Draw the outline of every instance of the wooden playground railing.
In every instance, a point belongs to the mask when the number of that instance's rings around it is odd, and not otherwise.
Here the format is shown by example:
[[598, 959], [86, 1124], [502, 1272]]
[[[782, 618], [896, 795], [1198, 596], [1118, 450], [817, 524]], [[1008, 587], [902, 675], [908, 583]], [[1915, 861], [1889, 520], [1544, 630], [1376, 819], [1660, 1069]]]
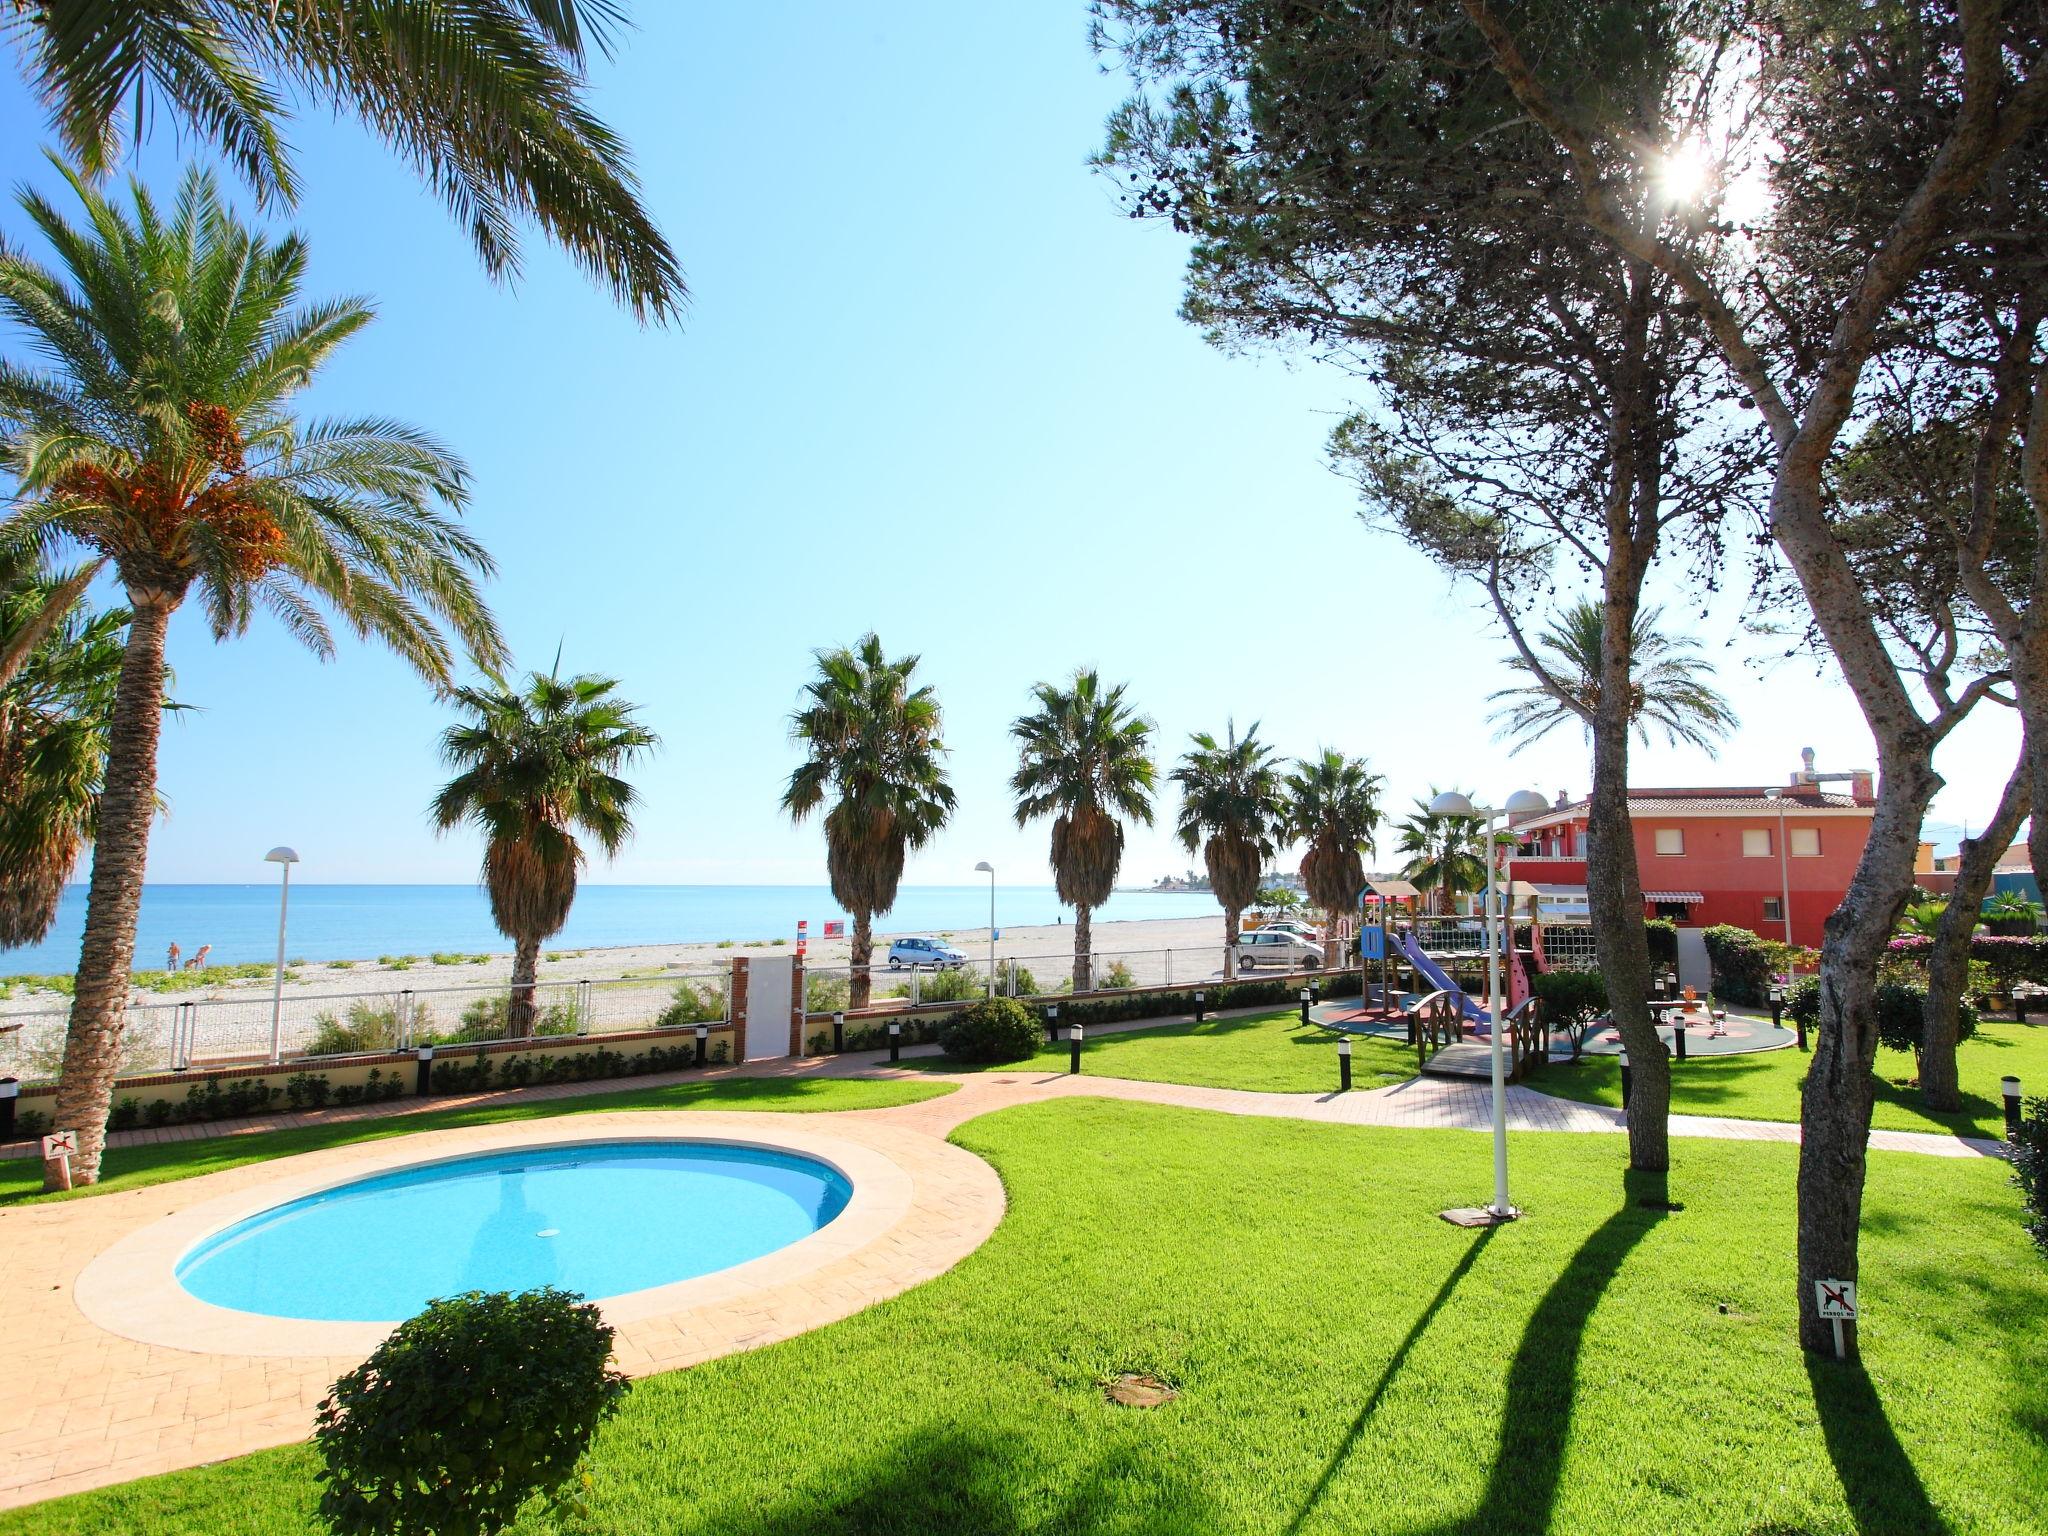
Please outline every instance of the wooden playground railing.
[[1508, 1053], [1506, 1072], [1509, 1081], [1516, 1081], [1531, 1072], [1541, 1070], [1548, 1060], [1550, 1049], [1550, 1031], [1539, 999], [1532, 996], [1506, 1015], [1507, 1034], [1504, 1040]]
[[1404, 1009], [1408, 1022], [1409, 1040], [1418, 1049], [1418, 1070], [1441, 1048], [1461, 1042], [1464, 1037], [1464, 1017], [1457, 1000], [1450, 991], [1440, 990], [1419, 999]]

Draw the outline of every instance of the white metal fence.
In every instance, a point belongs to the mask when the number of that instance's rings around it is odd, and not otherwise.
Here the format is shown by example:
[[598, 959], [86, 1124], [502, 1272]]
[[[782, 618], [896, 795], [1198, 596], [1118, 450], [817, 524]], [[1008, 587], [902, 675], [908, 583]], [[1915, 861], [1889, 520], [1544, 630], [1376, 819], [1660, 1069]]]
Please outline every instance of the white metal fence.
[[[133, 1000], [126, 1013], [120, 1071], [143, 1073], [268, 1060], [275, 1042], [280, 1058], [320, 1057], [453, 1044], [487, 1043], [512, 1037], [513, 988], [504, 984], [284, 997], [274, 1020], [268, 992], [192, 998]], [[729, 972], [717, 971], [541, 983], [532, 988], [532, 1034], [544, 1037], [611, 1034], [726, 1020], [730, 1017]], [[0, 1034], [0, 1075], [40, 1081], [58, 1076], [69, 1010], [9, 1014], [0, 1024], [20, 1027]]]

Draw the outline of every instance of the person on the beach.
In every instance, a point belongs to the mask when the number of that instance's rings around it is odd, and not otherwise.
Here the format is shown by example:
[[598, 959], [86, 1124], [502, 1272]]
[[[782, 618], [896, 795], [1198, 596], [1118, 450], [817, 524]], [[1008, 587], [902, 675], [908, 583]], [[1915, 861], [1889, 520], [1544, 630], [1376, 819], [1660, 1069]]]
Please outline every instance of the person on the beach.
[[181, 951], [180, 946], [173, 940], [168, 946], [167, 971], [174, 973], [180, 969]]
[[211, 950], [211, 944], [202, 944], [192, 959], [187, 965], [187, 970], [204, 970]]

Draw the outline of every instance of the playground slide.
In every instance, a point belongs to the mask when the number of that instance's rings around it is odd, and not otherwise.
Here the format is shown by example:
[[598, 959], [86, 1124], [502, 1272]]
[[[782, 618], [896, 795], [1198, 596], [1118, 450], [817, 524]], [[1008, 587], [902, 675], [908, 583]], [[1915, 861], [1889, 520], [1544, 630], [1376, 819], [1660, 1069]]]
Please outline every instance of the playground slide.
[[1462, 1011], [1467, 1019], [1483, 1025], [1490, 1023], [1488, 1012], [1465, 993], [1422, 948], [1412, 935], [1398, 932], [1393, 936], [1399, 949], [1411, 965], [1436, 988], [1450, 992], [1458, 999]]

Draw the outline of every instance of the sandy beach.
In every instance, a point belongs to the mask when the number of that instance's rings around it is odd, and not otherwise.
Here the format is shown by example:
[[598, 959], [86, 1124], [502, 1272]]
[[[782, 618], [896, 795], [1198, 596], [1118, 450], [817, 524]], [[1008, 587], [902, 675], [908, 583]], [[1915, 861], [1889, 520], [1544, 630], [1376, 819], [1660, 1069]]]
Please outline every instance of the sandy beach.
[[[369, 961], [325, 962], [311, 957], [290, 969], [283, 993], [288, 1003], [410, 990], [423, 994], [439, 989], [477, 989], [507, 984], [513, 959], [508, 949], [483, 958], [457, 957], [456, 963], [438, 963], [423, 953], [398, 966]], [[789, 940], [544, 949], [539, 978], [546, 984], [724, 973], [735, 956], [790, 953]], [[1117, 955], [1148, 956], [1151, 963], [1133, 967], [1149, 971], [1158, 968], [1162, 951], [1176, 950], [1176, 973], [1191, 977], [1220, 967], [1223, 919], [1213, 911], [1197, 918], [1095, 922], [1093, 948], [1101, 963], [1111, 963]], [[1068, 924], [1003, 927], [995, 948], [999, 962], [1015, 959], [1050, 981], [1071, 965], [1074, 929]], [[159, 995], [138, 991], [137, 1001], [198, 1002], [268, 998], [272, 982], [267, 974]], [[0, 1016], [62, 1012], [68, 1000], [54, 992], [19, 989], [0, 1003]], [[843, 939], [812, 939], [805, 960], [812, 971], [846, 967], [850, 945]], [[978, 967], [985, 966], [989, 951], [988, 927], [939, 930]], [[875, 961], [880, 973], [889, 940], [906, 931], [889, 929], [877, 934]]]

